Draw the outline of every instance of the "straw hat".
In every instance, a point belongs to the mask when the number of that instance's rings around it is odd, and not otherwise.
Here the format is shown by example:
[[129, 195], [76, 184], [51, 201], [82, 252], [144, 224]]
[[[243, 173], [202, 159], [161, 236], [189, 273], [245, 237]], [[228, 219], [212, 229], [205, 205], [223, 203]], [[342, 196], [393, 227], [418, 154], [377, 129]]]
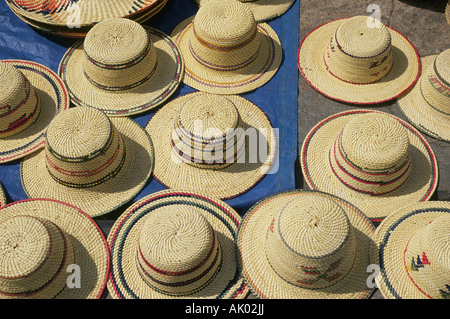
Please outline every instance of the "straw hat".
[[170, 38], [165, 34], [153, 28], [145, 27], [131, 20], [119, 18], [104, 21], [91, 28], [84, 40], [80, 40], [70, 47], [61, 60], [58, 72], [68, 87], [72, 101], [75, 105], [93, 107], [101, 110], [111, 116], [127, 116], [147, 111], [158, 106], [169, 98], [175, 91], [180, 83], [184, 68], [179, 50]]
[[152, 117], [145, 128], [149, 134], [155, 146], [155, 160], [154, 177], [168, 188], [186, 189], [201, 192], [222, 199], [235, 197], [247, 191], [259, 182], [270, 170], [276, 158], [277, 145], [275, 131], [265, 113], [257, 106], [248, 100], [236, 95], [225, 96], [199, 92], [194, 92], [179, 97], [169, 102]]
[[415, 83], [420, 73], [420, 59], [416, 49], [409, 40], [397, 31], [372, 18], [365, 16], [357, 16], [349, 18], [334, 20], [319, 26], [306, 36], [301, 43], [298, 52], [298, 67], [303, 76], [310, 85], [325, 96], [343, 102], [358, 104], [371, 104], [385, 102], [393, 99], [405, 91]]
[[267, 23], [257, 24], [251, 11], [246, 5], [236, 0], [224, 0], [220, 1], [211, 1], [201, 6], [195, 16], [186, 19], [176, 26], [171, 35], [181, 50], [185, 65], [184, 83], [200, 91], [217, 94], [239, 94], [253, 90], [267, 83], [276, 73], [281, 63], [282, 55], [282, 49], [279, 38], [273, 29]]
[[429, 200], [435, 189], [438, 178], [438, 168], [436, 159], [433, 151], [428, 143], [420, 133], [407, 123], [392, 115], [383, 112], [367, 110], [354, 110], [339, 113], [331, 116], [318, 123], [307, 135], [302, 145], [300, 162], [305, 180], [311, 189], [315, 189], [336, 195], [354, 204], [373, 220], [383, 219], [393, 211], [409, 203]]
[[450, 1], [449, 1], [446, 6], [445, 13], [447, 23], [450, 25]]
[[5, 192], [3, 185], [0, 182], [0, 207], [6, 205], [7, 201], [6, 195]]
[[66, 87], [59, 77], [50, 69], [38, 63], [22, 60], [0, 60], [0, 101], [0, 163], [12, 161], [21, 158], [38, 150], [44, 146], [44, 133], [49, 123], [58, 112], [69, 107], [69, 97]]
[[338, 299], [369, 298], [374, 290], [367, 286], [367, 266], [371, 264], [370, 245], [375, 228], [368, 218], [356, 207], [338, 197], [318, 191], [293, 190], [269, 196], [254, 205], [244, 216], [238, 230], [237, 242], [243, 275], [252, 292], [262, 299]]
[[[278, 17], [284, 14], [291, 7], [295, 0], [238, 0], [248, 6], [251, 10], [254, 15], [256, 22], [261, 22], [270, 20]], [[203, 5], [207, 0], [195, 0], [199, 6]]]
[[[90, 26], [107, 19], [124, 17], [131, 18], [144, 12], [152, 9], [159, 4], [162, 0], [117, 0], [113, 1], [105, 0], [76, 0], [78, 1], [66, 0], [51, 1], [43, 0], [5, 0], [14, 13], [18, 14], [30, 20], [55, 26], [66, 26], [71, 23], [77, 22], [81, 27]], [[78, 12], [80, 14], [75, 17]]]
[[374, 260], [380, 267], [380, 272], [375, 281], [380, 291], [385, 298], [394, 299], [448, 299], [450, 295], [449, 281], [450, 277], [450, 260], [449, 256], [450, 246], [449, 236], [450, 232], [450, 202], [442, 201], [428, 201], [430, 202], [417, 203], [406, 206], [387, 217], [376, 229], [372, 251]]
[[[80, 209], [67, 203], [49, 199], [27, 199], [9, 204], [0, 209], [0, 255], [2, 262], [0, 269], [0, 299], [16, 299], [20, 298], [33, 299], [92, 299], [101, 297], [105, 289], [110, 267], [110, 256], [105, 236], [95, 222]], [[78, 280], [73, 277], [80, 276]]]
[[240, 299], [246, 297], [248, 290], [237, 267], [235, 238], [241, 218], [232, 208], [222, 201], [197, 193], [173, 190], [165, 190], [145, 196], [128, 208], [115, 222], [109, 233], [108, 238], [111, 254], [111, 271], [108, 289], [113, 298], [122, 299], [167, 299], [174, 298], [189, 299], [219, 298], [228, 299], [235, 298]]
[[128, 118], [110, 118], [97, 109], [85, 107], [75, 107], [62, 112], [50, 123], [46, 137], [45, 150], [24, 159], [21, 165], [21, 179], [26, 194], [31, 198], [41, 197], [57, 199], [75, 205], [92, 217], [101, 215], [111, 211], [132, 199], [145, 185], [151, 174], [153, 166], [153, 145], [149, 137], [140, 125]]
[[424, 133], [434, 138], [448, 142], [450, 142], [450, 48], [439, 54], [427, 56], [422, 58], [422, 74], [415, 86], [409, 91], [398, 98], [397, 104], [404, 115], [415, 127]]

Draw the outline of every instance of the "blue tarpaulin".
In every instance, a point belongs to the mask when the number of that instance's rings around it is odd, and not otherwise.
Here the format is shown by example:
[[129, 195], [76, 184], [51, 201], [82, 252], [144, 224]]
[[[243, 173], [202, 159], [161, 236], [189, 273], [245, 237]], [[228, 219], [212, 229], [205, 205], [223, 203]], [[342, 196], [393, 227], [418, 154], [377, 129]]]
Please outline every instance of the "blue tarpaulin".
[[[242, 214], [255, 203], [268, 195], [295, 188], [294, 164], [297, 156], [297, 100], [298, 80], [297, 57], [298, 41], [299, 1], [295, 1], [292, 7], [282, 16], [267, 22], [275, 31], [280, 39], [283, 50], [283, 60], [280, 68], [273, 78], [265, 85], [251, 92], [240, 95], [259, 106], [268, 116], [272, 124], [278, 131], [278, 162], [272, 172], [264, 177], [254, 188], [239, 196], [225, 201]], [[65, 52], [76, 39], [58, 37], [44, 33], [33, 28], [17, 17], [9, 8], [4, 0], [0, 0], [0, 59], [15, 59], [30, 60], [44, 65], [57, 72], [59, 63]], [[169, 35], [178, 23], [195, 14], [198, 8], [193, 0], [169, 0], [166, 6], [155, 16], [143, 24], [155, 28]], [[20, 179], [20, 159], [13, 162], [0, 164], [0, 181], [6, 191], [8, 202], [16, 201], [28, 198], [23, 189]], [[165, 189], [159, 182], [152, 178], [141, 192], [130, 203], [154, 192]], [[131, 117], [137, 122], [144, 127], [157, 109], [152, 111]], [[171, 99], [196, 90], [182, 83]]]

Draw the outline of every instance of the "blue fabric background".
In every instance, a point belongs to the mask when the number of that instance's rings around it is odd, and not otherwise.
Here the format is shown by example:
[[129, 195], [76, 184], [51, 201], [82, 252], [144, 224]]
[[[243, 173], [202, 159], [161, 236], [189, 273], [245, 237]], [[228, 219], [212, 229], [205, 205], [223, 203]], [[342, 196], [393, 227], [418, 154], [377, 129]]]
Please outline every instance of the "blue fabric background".
[[[280, 68], [273, 78], [265, 85], [251, 92], [241, 95], [259, 106], [267, 114], [273, 125], [279, 131], [279, 159], [276, 172], [267, 175], [253, 188], [246, 193], [225, 202], [242, 214], [255, 203], [268, 195], [295, 188], [294, 164], [297, 156], [297, 100], [298, 80], [297, 57], [298, 41], [299, 1], [295, 1], [289, 11], [280, 17], [267, 23], [278, 33], [283, 49], [283, 60]], [[44, 33], [33, 28], [21, 20], [11, 12], [5, 1], [0, 0], [0, 59], [18, 59], [29, 60], [43, 64], [56, 72], [60, 61], [63, 55], [75, 39], [57, 37]], [[192, 0], [169, 0], [168, 4], [159, 13], [143, 24], [159, 29], [169, 35], [178, 23], [195, 14], [198, 8]], [[0, 165], [0, 181], [3, 185], [9, 202], [28, 198], [23, 189], [20, 180], [20, 160]], [[165, 189], [162, 185], [152, 178], [142, 191], [135, 197], [131, 203], [151, 193]], [[144, 128], [155, 111], [131, 117]], [[171, 99], [196, 90], [182, 83]]]

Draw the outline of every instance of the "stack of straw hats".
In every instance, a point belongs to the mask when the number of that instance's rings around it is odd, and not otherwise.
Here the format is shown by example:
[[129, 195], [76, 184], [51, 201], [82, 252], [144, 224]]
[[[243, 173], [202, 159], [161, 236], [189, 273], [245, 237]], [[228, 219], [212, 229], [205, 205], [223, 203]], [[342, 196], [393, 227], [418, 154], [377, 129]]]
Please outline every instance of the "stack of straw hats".
[[117, 0], [112, 2], [105, 0], [98, 0], [94, 1], [90, 0], [68, 1], [69, 0], [56, 1], [30, 0], [5, 0], [12, 12], [25, 22], [38, 30], [57, 36], [71, 38], [83, 38], [93, 26], [98, 23], [107, 19], [118, 18], [128, 18], [141, 24], [156, 15], [166, 5], [168, 0], [145, 0], [141, 1], [127, 0]]

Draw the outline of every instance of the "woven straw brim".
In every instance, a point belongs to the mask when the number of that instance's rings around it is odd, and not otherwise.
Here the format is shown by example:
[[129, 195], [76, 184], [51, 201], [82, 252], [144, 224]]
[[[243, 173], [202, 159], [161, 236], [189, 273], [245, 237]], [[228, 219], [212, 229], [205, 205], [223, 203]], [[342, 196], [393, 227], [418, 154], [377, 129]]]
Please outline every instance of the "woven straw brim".
[[[50, 34], [54, 36], [70, 38], [82, 38], [86, 36], [88, 31], [91, 29], [91, 25], [87, 26], [70, 28], [66, 25], [58, 25], [43, 23], [30, 19], [20, 14], [17, 9], [13, 6], [9, 5], [10, 9], [16, 14], [16, 16], [31, 26], [40, 31]], [[145, 22], [151, 18], [164, 8], [168, 0], [161, 0], [157, 5], [153, 6], [148, 10], [142, 12], [131, 16], [130, 19], [141, 24]]]
[[181, 53], [170, 37], [163, 33], [153, 28], [145, 27], [152, 42], [156, 49], [157, 59], [157, 66], [152, 76], [145, 82], [135, 88], [119, 92], [108, 91], [98, 88], [91, 83], [84, 74], [83, 63], [85, 56], [83, 48], [83, 39], [76, 42], [65, 54], [60, 63], [58, 72], [60, 76], [66, 84], [68, 88], [72, 102], [78, 106], [87, 106], [99, 109], [109, 116], [128, 116], [148, 111], [162, 104], [173, 94], [180, 84], [184, 69]]
[[[252, 292], [260, 298], [267, 299], [354, 299], [369, 298], [374, 290], [367, 287], [367, 266], [371, 264], [370, 247], [375, 228], [368, 218], [357, 208], [351, 204], [339, 198], [332, 195], [316, 191], [293, 190], [269, 196], [257, 203], [247, 211], [239, 227], [237, 241], [240, 257], [240, 263], [243, 275]], [[300, 199], [304, 196], [311, 196], [311, 194], [334, 201], [344, 209], [355, 231], [357, 247], [355, 261], [349, 273], [343, 278], [331, 286], [321, 289], [307, 289], [290, 284], [279, 276], [269, 264], [264, 247], [267, 230], [276, 214], [289, 202], [295, 199]]]
[[[450, 115], [444, 113], [439, 111], [433, 107], [426, 101], [421, 93], [420, 84], [420, 79], [413, 88], [401, 96], [397, 100], [397, 105], [405, 117], [420, 131], [432, 137], [446, 142], [450, 142]], [[422, 57], [422, 70], [425, 71], [431, 65], [432, 65], [437, 55]]]
[[321, 191], [336, 195], [350, 202], [362, 210], [364, 214], [372, 220], [380, 220], [401, 207], [412, 202], [426, 201], [431, 197], [437, 185], [438, 177], [438, 165], [433, 151], [423, 136], [412, 126], [398, 118], [394, 117], [404, 126], [409, 138], [412, 162], [412, 167], [408, 179], [399, 187], [391, 192], [384, 195], [374, 196], [351, 189], [342, 183], [334, 174], [329, 161], [329, 151], [345, 124], [362, 113], [379, 112], [370, 110], [354, 110], [339, 113], [329, 117], [318, 123], [307, 135], [302, 145], [300, 161], [304, 178], [308, 186], [312, 189]]
[[316, 90], [322, 94], [332, 99], [343, 102], [357, 104], [375, 104], [391, 100], [400, 95], [417, 82], [420, 72], [420, 59], [417, 50], [409, 40], [396, 30], [390, 28], [393, 59], [393, 64], [392, 68], [386, 76], [376, 82], [368, 84], [352, 84], [338, 79], [329, 72], [323, 60], [323, 55], [328, 44], [335, 32], [337, 27], [342, 23], [343, 19], [339, 19], [323, 24], [312, 31], [304, 38], [299, 47], [298, 54], [298, 67], [302, 75], [309, 84]]
[[186, 19], [176, 26], [171, 35], [182, 53], [185, 67], [183, 82], [188, 85], [200, 91], [217, 94], [238, 94], [254, 90], [266, 84], [275, 74], [280, 67], [283, 53], [280, 41], [277, 34], [269, 25], [264, 23], [258, 24], [258, 35], [261, 40], [261, 45], [260, 52], [253, 62], [241, 72], [216, 71], [206, 67], [196, 61], [190, 52], [189, 47], [190, 39], [194, 39], [193, 28], [193, 23], [194, 16]]
[[7, 201], [6, 195], [5, 192], [3, 185], [0, 182], [0, 207], [6, 205]]
[[441, 216], [450, 214], [450, 203], [442, 201], [431, 201], [427, 202], [410, 204], [395, 212], [386, 218], [377, 228], [374, 237], [374, 244], [372, 247], [372, 254], [374, 263], [380, 265], [380, 274], [376, 279], [377, 286], [384, 297], [390, 299], [428, 299], [429, 297], [416, 286], [409, 276], [405, 268], [405, 264], [404, 255], [406, 246], [411, 237], [415, 232]]
[[[274, 19], [282, 15], [287, 12], [295, 1], [295, 0], [258, 0], [250, 2], [244, 4], [248, 6], [251, 10], [255, 18], [256, 22], [262, 22]], [[194, 0], [200, 6], [205, 2], [210, 0]]]
[[[80, 288], [66, 288], [54, 298], [61, 299], [96, 299], [100, 298], [105, 290], [110, 268], [110, 257], [106, 239], [99, 227], [88, 215], [78, 208], [66, 203], [49, 199], [26, 199], [9, 204], [0, 209], [0, 223], [12, 217], [25, 215], [43, 218], [55, 224], [67, 235], [73, 245], [75, 258], [74, 263], [80, 267], [81, 275], [81, 283]], [[44, 289], [37, 293], [27, 296], [27, 298], [47, 299], [46, 290]], [[64, 269], [61, 274], [68, 277], [71, 273]], [[1, 298], [6, 296], [0, 295]]]
[[66, 87], [61, 79], [51, 70], [45, 66], [31, 61], [17, 60], [2, 60], [2, 63], [11, 63], [22, 72], [36, 90], [39, 96], [39, 101], [41, 108], [39, 115], [35, 122], [26, 129], [14, 135], [4, 138], [0, 138], [0, 163], [7, 162], [22, 158], [43, 148], [44, 144], [44, 136], [46, 128], [53, 118], [61, 111], [69, 108], [70, 102], [70, 98]]
[[449, 1], [446, 6], [445, 12], [446, 20], [449, 26], [450, 24], [450, 1]]
[[95, 186], [84, 188], [74, 188], [63, 185], [54, 180], [47, 169], [45, 149], [24, 159], [21, 164], [21, 181], [26, 194], [31, 198], [50, 198], [67, 202], [80, 208], [93, 218], [110, 212], [128, 202], [140, 192], [150, 177], [153, 169], [154, 157], [153, 145], [151, 139], [142, 127], [132, 119], [121, 117], [119, 118], [111, 118], [111, 122], [117, 128], [123, 139], [125, 145], [126, 153], [124, 164], [115, 177]]
[[[155, 147], [155, 159], [154, 178], [166, 187], [196, 191], [222, 199], [232, 198], [246, 192], [257, 184], [270, 170], [276, 158], [277, 150], [277, 144], [274, 130], [266, 114], [257, 106], [245, 98], [235, 95], [226, 96], [235, 105], [244, 123], [244, 132], [249, 128], [259, 129], [258, 140], [262, 143], [267, 143], [268, 153], [263, 162], [246, 160], [244, 163], [238, 160], [224, 168], [215, 170], [197, 167], [181, 161], [175, 161], [172, 157], [172, 150], [171, 135], [174, 128], [174, 123], [184, 103], [202, 92], [194, 92], [179, 97], [164, 105], [150, 120], [145, 128], [151, 137]], [[249, 155], [249, 143], [246, 143], [245, 155]]]
[[[70, 23], [77, 23], [80, 27], [92, 26], [97, 23], [107, 19], [118, 18], [127, 18], [132, 19], [134, 15], [138, 15], [158, 5], [162, 0], [146, 0], [142, 1], [126, 0], [117, 0], [112, 2], [108, 0], [98, 0], [94, 1], [88, 0], [80, 0], [74, 3], [78, 8], [72, 9], [72, 1], [65, 1], [65, 4], [58, 4], [56, 8], [50, 8], [55, 5], [50, 2], [50, 7], [43, 12], [36, 10], [46, 5], [42, 0], [36, 5], [31, 3], [40, 1], [29, 0], [17, 5], [15, 0], [6, 0], [7, 4], [15, 14], [18, 14], [30, 20], [51, 26], [66, 26]], [[81, 13], [78, 18], [74, 17], [77, 12]]]
[[[107, 287], [112, 297], [116, 299], [169, 299], [173, 298], [190, 299], [241, 299], [245, 298], [248, 292], [248, 288], [237, 268], [237, 255], [235, 239], [241, 218], [232, 208], [222, 201], [208, 197], [202, 194], [173, 190], [165, 190], [147, 196], [130, 206], [115, 222], [108, 235], [108, 242], [111, 253], [111, 272]], [[136, 265], [136, 251], [138, 243], [138, 236], [147, 215], [162, 206], [169, 205], [185, 205], [195, 207], [207, 220], [214, 229], [221, 247], [223, 260], [220, 270], [211, 282], [202, 290], [190, 295], [178, 297], [170, 296], [154, 290], [142, 278]]]

